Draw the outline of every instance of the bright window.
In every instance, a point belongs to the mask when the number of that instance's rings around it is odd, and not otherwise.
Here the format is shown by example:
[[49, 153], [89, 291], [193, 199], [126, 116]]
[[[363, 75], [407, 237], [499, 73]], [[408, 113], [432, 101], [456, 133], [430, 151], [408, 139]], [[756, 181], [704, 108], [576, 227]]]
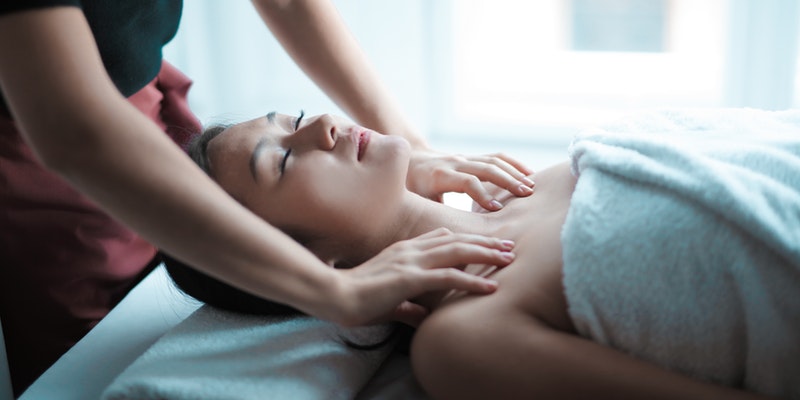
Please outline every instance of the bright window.
[[504, 0], [460, 0], [451, 2], [452, 78], [452, 95], [444, 111], [444, 131], [463, 132], [472, 128], [485, 133], [487, 128], [502, 126], [504, 134], [515, 136], [550, 136], [560, 130], [573, 134], [575, 128], [604, 121], [635, 109], [654, 107], [702, 107], [723, 105], [724, 95], [728, 0], [548, 0], [526, 1]]
[[[578, 129], [614, 119], [642, 108], [689, 107], [754, 107], [768, 109], [800, 108], [800, 0], [333, 0], [385, 83], [411, 119], [435, 146], [466, 145], [494, 151], [502, 140], [507, 148], [541, 147], [548, 142], [560, 151]], [[166, 56], [196, 81], [189, 98], [204, 122], [250, 118], [269, 110], [341, 113], [297, 67], [267, 31], [249, 3], [197, 0], [186, 3], [179, 34], [165, 51]], [[474, 148], [456, 151], [473, 154]], [[249, 38], [260, 38], [256, 47]]]

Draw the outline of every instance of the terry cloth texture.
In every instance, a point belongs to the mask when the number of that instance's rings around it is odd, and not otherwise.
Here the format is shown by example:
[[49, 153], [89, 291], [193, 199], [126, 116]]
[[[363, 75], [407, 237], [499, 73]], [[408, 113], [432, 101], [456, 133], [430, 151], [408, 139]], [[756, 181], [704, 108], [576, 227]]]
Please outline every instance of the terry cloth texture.
[[651, 112], [607, 127], [583, 132], [570, 145], [573, 173], [579, 177], [562, 234], [565, 288], [571, 317], [582, 336], [660, 365], [709, 381], [785, 397], [800, 398], [800, 190], [800, 112], [770, 112], [745, 109]]

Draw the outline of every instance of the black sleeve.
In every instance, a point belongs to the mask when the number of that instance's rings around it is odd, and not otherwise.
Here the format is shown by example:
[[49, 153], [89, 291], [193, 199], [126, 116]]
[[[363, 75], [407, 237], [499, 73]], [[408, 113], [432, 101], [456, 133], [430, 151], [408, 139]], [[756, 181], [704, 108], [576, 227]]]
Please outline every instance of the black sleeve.
[[80, 7], [82, 1], [78, 0], [4, 0], [0, 2], [0, 15], [20, 11], [31, 9], [40, 8], [59, 6], [75, 6]]

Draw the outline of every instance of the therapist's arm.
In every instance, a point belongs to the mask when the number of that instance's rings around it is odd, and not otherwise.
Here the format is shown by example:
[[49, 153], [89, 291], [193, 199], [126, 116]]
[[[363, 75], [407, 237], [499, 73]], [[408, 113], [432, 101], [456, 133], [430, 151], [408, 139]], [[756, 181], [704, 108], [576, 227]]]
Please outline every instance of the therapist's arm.
[[[466, 244], [458, 234], [446, 246], [464, 243], [467, 251], [461, 256], [426, 264], [424, 257], [412, 268], [395, 268], [389, 275], [379, 267], [384, 263], [395, 264], [397, 258], [408, 259], [407, 253], [370, 261], [346, 274], [328, 267], [303, 247], [238, 204], [205, 175], [156, 125], [137, 110], [120, 94], [105, 71], [93, 37], [83, 13], [76, 7], [54, 7], [0, 15], [0, 87], [23, 137], [46, 167], [57, 173], [110, 214], [165, 251], [211, 276], [262, 297], [289, 304], [314, 316], [349, 324], [363, 323], [379, 317], [393, 318], [393, 308], [419, 293], [442, 287], [459, 287], [482, 293], [494, 291], [490, 282], [451, 268], [440, 268], [465, 262], [504, 263], [496, 250], [501, 244], [487, 238]], [[381, 293], [380, 303], [369, 297], [370, 293]]]
[[339, 107], [360, 124], [386, 134], [400, 135], [407, 139], [415, 149], [424, 149], [428, 147], [425, 140], [408, 121], [380, 79], [356, 41], [345, 25], [334, 5], [328, 0], [253, 0], [254, 5], [269, 28], [295, 62]]
[[289, 54], [301, 68], [326, 94], [350, 116], [360, 124], [383, 133], [403, 136], [410, 142], [415, 150], [409, 170], [408, 188], [426, 197], [440, 200], [443, 193], [451, 191], [467, 193], [486, 209], [497, 209], [481, 181], [488, 181], [518, 196], [530, 196], [532, 183], [524, 177], [532, 172], [519, 162], [501, 154], [465, 157], [442, 154], [431, 150], [422, 136], [418, 134], [381, 81], [354, 37], [349, 31], [330, 0], [252, 0], [264, 21]]

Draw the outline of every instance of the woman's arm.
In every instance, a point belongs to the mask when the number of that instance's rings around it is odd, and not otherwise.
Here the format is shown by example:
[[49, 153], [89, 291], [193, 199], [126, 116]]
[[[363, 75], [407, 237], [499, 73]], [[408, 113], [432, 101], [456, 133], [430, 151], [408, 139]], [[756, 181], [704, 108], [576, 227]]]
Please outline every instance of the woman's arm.
[[433, 398], [483, 399], [487, 398], [522, 399], [540, 398], [545, 399], [695, 399], [710, 400], [762, 399], [766, 397], [754, 393], [708, 383], [676, 373], [566, 332], [554, 329], [533, 316], [500, 299], [496, 295], [489, 301], [468, 308], [458, 304], [436, 311], [417, 331], [411, 352], [415, 375]]
[[270, 30], [301, 69], [338, 105], [358, 123], [386, 134], [400, 135], [407, 139], [415, 149], [424, 149], [428, 147], [426, 142], [409, 123], [347, 28], [330, 0], [253, 0], [254, 5]]
[[444, 155], [430, 150], [426, 142], [409, 123], [350, 33], [330, 0], [252, 0], [262, 18], [293, 59], [330, 98], [358, 123], [383, 133], [400, 135], [409, 140], [415, 150], [409, 170], [408, 189], [427, 197], [439, 200], [442, 193], [452, 191], [467, 193], [488, 210], [498, 209], [492, 202], [493, 198], [484, 188], [480, 181], [488, 181], [519, 196], [528, 196], [533, 192], [527, 189], [533, 184], [525, 180], [525, 175], [533, 173], [520, 163], [502, 154], [468, 157]]
[[[447, 267], [487, 259], [505, 265], [497, 250], [503, 245], [492, 239], [445, 235], [451, 241], [441, 242], [439, 248], [463, 247], [460, 256], [441, 257], [435, 262], [420, 258], [413, 268], [396, 268], [389, 275], [380, 268], [410, 254], [419, 255], [425, 252], [412, 247], [403, 254], [371, 261], [347, 274], [329, 268], [304, 248], [242, 207], [219, 188], [149, 120], [125, 100], [112, 83], [101, 62], [92, 34], [81, 10], [75, 7], [56, 7], [9, 14], [0, 17], [0, 86], [22, 135], [41, 161], [98, 204], [110, 214], [177, 258], [216, 278], [254, 294], [291, 305], [312, 315], [349, 324], [363, 323], [388, 314], [406, 299], [436, 287], [463, 287], [483, 294], [495, 289], [492, 283]], [[372, 302], [367, 294], [382, 292], [381, 302]]]

